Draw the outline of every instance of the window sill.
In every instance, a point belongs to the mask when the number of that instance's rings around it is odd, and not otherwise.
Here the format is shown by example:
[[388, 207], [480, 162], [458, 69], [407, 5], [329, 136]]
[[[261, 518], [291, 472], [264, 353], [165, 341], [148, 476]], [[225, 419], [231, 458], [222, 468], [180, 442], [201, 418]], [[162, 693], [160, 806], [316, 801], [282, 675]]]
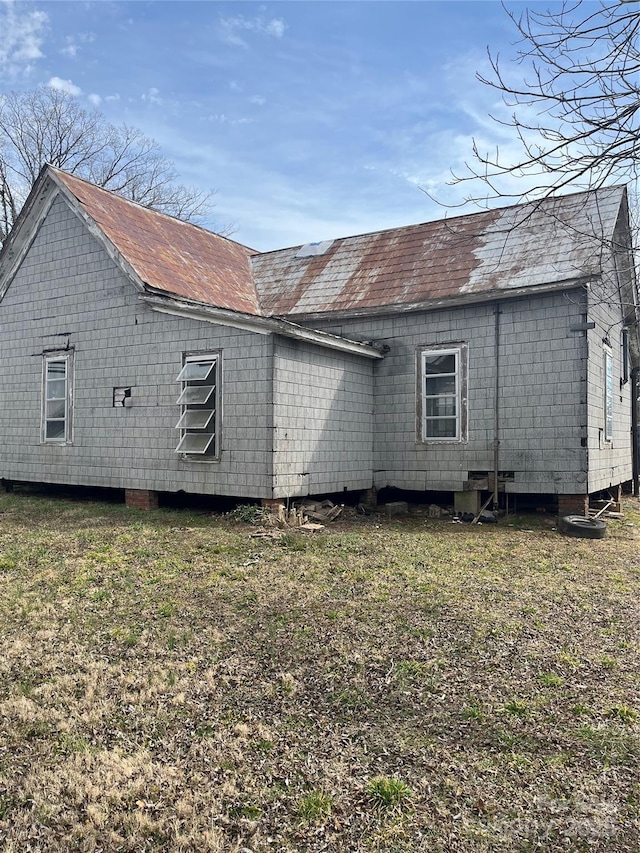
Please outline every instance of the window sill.
[[419, 438], [416, 442], [416, 446], [431, 446], [436, 445], [441, 446], [462, 445], [468, 443], [466, 438], [448, 439], [444, 438], [430, 439]]

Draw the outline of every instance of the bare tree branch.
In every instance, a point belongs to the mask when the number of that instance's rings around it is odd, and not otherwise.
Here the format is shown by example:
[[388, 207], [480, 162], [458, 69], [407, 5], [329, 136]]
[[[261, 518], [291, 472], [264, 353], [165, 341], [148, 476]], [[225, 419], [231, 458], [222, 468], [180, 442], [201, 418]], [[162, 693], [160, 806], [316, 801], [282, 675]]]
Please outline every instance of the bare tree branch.
[[[634, 5], [618, 0], [602, 0], [597, 6], [577, 0], [564, 3], [558, 13], [526, 11], [520, 15], [506, 10], [518, 33], [517, 51], [514, 60], [523, 69], [519, 84], [512, 82], [498, 55], [489, 54], [492, 74], [488, 76], [477, 75], [481, 82], [499, 92], [512, 113], [507, 120], [491, 117], [502, 126], [512, 128], [521, 150], [520, 156], [513, 160], [506, 159], [500, 150], [485, 152], [473, 141], [473, 160], [466, 164], [467, 172], [453, 177], [453, 184], [480, 181], [483, 189], [468, 196], [467, 201], [486, 202], [496, 198], [521, 200], [547, 196], [569, 187], [576, 189], [592, 188], [613, 182], [638, 183], [640, 163], [640, 15]], [[516, 182], [504, 182], [509, 176], [521, 179]]]
[[47, 87], [41, 87], [31, 92], [22, 93], [14, 92], [0, 96], [0, 244], [6, 238], [33, 183], [45, 163], [61, 168], [144, 205], [189, 221], [197, 221], [210, 212], [212, 192], [205, 192], [179, 184], [177, 173], [171, 161], [162, 155], [159, 145], [136, 128], [125, 125], [117, 127], [107, 122], [101, 113], [85, 111], [70, 94]]

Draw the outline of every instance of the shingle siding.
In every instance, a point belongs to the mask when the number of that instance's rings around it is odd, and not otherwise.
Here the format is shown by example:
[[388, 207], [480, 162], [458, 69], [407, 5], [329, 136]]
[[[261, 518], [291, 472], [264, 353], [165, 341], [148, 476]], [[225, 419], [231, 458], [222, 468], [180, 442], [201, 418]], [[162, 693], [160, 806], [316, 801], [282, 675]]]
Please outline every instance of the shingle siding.
[[[493, 471], [494, 458], [495, 313], [491, 303], [370, 319], [341, 320], [339, 324], [323, 321], [322, 329], [358, 339], [375, 339], [390, 347], [383, 361], [374, 366], [374, 466], [376, 486], [423, 490], [463, 490], [470, 471]], [[586, 416], [586, 333], [569, 331], [585, 319], [580, 290], [570, 300], [563, 293], [501, 301], [500, 310], [499, 470], [514, 473], [514, 481], [506, 486], [509, 491], [539, 493], [573, 493], [586, 490], [587, 453], [581, 442]], [[416, 422], [416, 353], [419, 349], [450, 345], [464, 342], [468, 348], [468, 422], [465, 442], [420, 442]]]
[[[203, 322], [157, 314], [139, 301], [135, 289], [63, 201], [56, 201], [44, 222], [2, 303], [0, 314], [0, 350], [3, 368], [0, 378], [0, 416], [3, 438], [0, 448], [0, 476], [7, 479], [202, 493], [271, 498], [271, 453], [268, 410], [270, 398], [271, 346], [270, 338]], [[179, 387], [175, 380], [181, 368], [183, 352], [222, 351], [223, 401], [220, 462], [183, 461], [176, 453]], [[72, 446], [53, 446], [40, 444], [42, 350], [68, 342], [75, 352], [74, 406], [73, 411], [74, 440]], [[112, 408], [113, 388], [132, 386], [132, 408]]]
[[[306, 318], [310, 327], [356, 340], [383, 343], [387, 351], [381, 360], [289, 338], [272, 331], [283, 326], [254, 325], [268, 335], [154, 311], [68, 203], [59, 196], [43, 221], [0, 306], [0, 478], [157, 491], [184, 491], [255, 498], [277, 498], [391, 486], [404, 489], [462, 491], [471, 473], [494, 470], [496, 364], [499, 368], [498, 421], [499, 470], [514, 475], [505, 486], [511, 492], [574, 495], [603, 489], [631, 479], [630, 383], [622, 383], [620, 294], [614, 266], [604, 266], [605, 294], [593, 278], [591, 289], [548, 290], [545, 281], [536, 282], [547, 292], [516, 293], [505, 278], [499, 303], [479, 294], [478, 303], [418, 310], [409, 307], [416, 294], [395, 267], [403, 302], [370, 317]], [[219, 352], [222, 390], [219, 426], [220, 454], [216, 462], [185, 460], [176, 454], [179, 386], [175, 381], [186, 353]], [[423, 442], [419, 429], [418, 365], [421, 349], [462, 347], [466, 368], [466, 428], [461, 442]], [[69, 447], [41, 444], [42, 353], [67, 346], [74, 350], [73, 442]], [[614, 374], [614, 433], [611, 441], [604, 440], [604, 341], [610, 342]], [[113, 408], [113, 388], [132, 387], [131, 407]], [[475, 280], [472, 274], [461, 292], [471, 299]], [[287, 290], [279, 278], [272, 285]]]
[[373, 393], [373, 367], [369, 359], [334, 352], [312, 345], [276, 338], [274, 359], [274, 497], [282, 497], [371, 488], [373, 482], [372, 469], [373, 434], [372, 419]]
[[[588, 332], [589, 359], [587, 397], [588, 406], [587, 429], [589, 457], [588, 490], [593, 493], [632, 479], [631, 450], [631, 381], [623, 382], [622, 315], [616, 275], [614, 269], [607, 269], [602, 286], [594, 286], [589, 293], [589, 320], [595, 323], [595, 328]], [[605, 345], [610, 350], [613, 361], [613, 434], [611, 442], [605, 439]]]

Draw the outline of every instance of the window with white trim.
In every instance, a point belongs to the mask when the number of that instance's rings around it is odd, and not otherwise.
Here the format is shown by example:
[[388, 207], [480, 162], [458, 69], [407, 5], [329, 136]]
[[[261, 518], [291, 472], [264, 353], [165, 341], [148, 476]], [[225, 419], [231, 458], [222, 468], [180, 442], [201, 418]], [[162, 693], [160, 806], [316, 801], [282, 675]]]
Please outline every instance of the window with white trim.
[[177, 402], [181, 407], [181, 415], [176, 427], [180, 432], [180, 438], [175, 452], [191, 457], [212, 459], [218, 457], [219, 355], [197, 355], [185, 357], [184, 365], [176, 380], [181, 383], [181, 392]]
[[42, 425], [42, 439], [43, 443], [66, 444], [71, 443], [72, 433], [72, 395], [73, 361], [71, 352], [44, 355], [43, 368]]
[[614, 392], [613, 379], [613, 358], [611, 350], [607, 347], [604, 348], [604, 378], [605, 382], [604, 393], [604, 437], [607, 442], [613, 440], [613, 396]]
[[419, 381], [420, 435], [422, 441], [462, 441], [465, 436], [464, 388], [465, 378], [464, 373], [466, 348], [462, 346], [447, 348], [421, 350], [419, 354]]

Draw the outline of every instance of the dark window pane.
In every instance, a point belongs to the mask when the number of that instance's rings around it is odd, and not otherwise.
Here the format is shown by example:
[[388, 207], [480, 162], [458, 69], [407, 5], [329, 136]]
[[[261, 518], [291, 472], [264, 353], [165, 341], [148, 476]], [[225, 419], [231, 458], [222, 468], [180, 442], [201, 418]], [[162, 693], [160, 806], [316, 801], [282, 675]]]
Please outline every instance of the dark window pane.
[[176, 381], [203, 381], [208, 379], [210, 374], [214, 367], [216, 361], [206, 360], [201, 361], [194, 361], [186, 363], [178, 376]]
[[46, 421], [46, 439], [65, 439], [65, 420], [57, 420], [55, 421]]
[[66, 396], [66, 381], [63, 379], [56, 379], [54, 380], [48, 380], [46, 388], [46, 397], [50, 400], [64, 400]]
[[47, 377], [52, 379], [56, 379], [60, 377], [64, 377], [66, 374], [66, 361], [51, 361], [47, 363]]
[[209, 385], [192, 385], [190, 384], [185, 386], [177, 402], [182, 405], [205, 404], [212, 396], [215, 390], [215, 386]]
[[188, 453], [204, 454], [212, 443], [214, 439], [214, 435], [206, 433], [196, 433], [186, 432], [182, 437], [178, 446], [175, 452]]
[[433, 376], [425, 378], [425, 394], [428, 396], [435, 396], [443, 394], [455, 394], [456, 390], [456, 381], [455, 376]]
[[434, 398], [425, 398], [425, 411], [424, 413], [426, 417], [455, 417], [457, 414], [457, 402], [455, 397], [438, 397]]
[[439, 419], [425, 418], [425, 438], [457, 438], [457, 422], [455, 418], [445, 418]]
[[182, 415], [176, 427], [180, 429], [204, 429], [208, 428], [215, 414], [214, 409], [186, 409]]
[[430, 354], [425, 356], [425, 374], [432, 374], [455, 373], [456, 368], [455, 366], [456, 358], [455, 354]]
[[65, 400], [54, 400], [46, 402], [46, 419], [65, 419]]

